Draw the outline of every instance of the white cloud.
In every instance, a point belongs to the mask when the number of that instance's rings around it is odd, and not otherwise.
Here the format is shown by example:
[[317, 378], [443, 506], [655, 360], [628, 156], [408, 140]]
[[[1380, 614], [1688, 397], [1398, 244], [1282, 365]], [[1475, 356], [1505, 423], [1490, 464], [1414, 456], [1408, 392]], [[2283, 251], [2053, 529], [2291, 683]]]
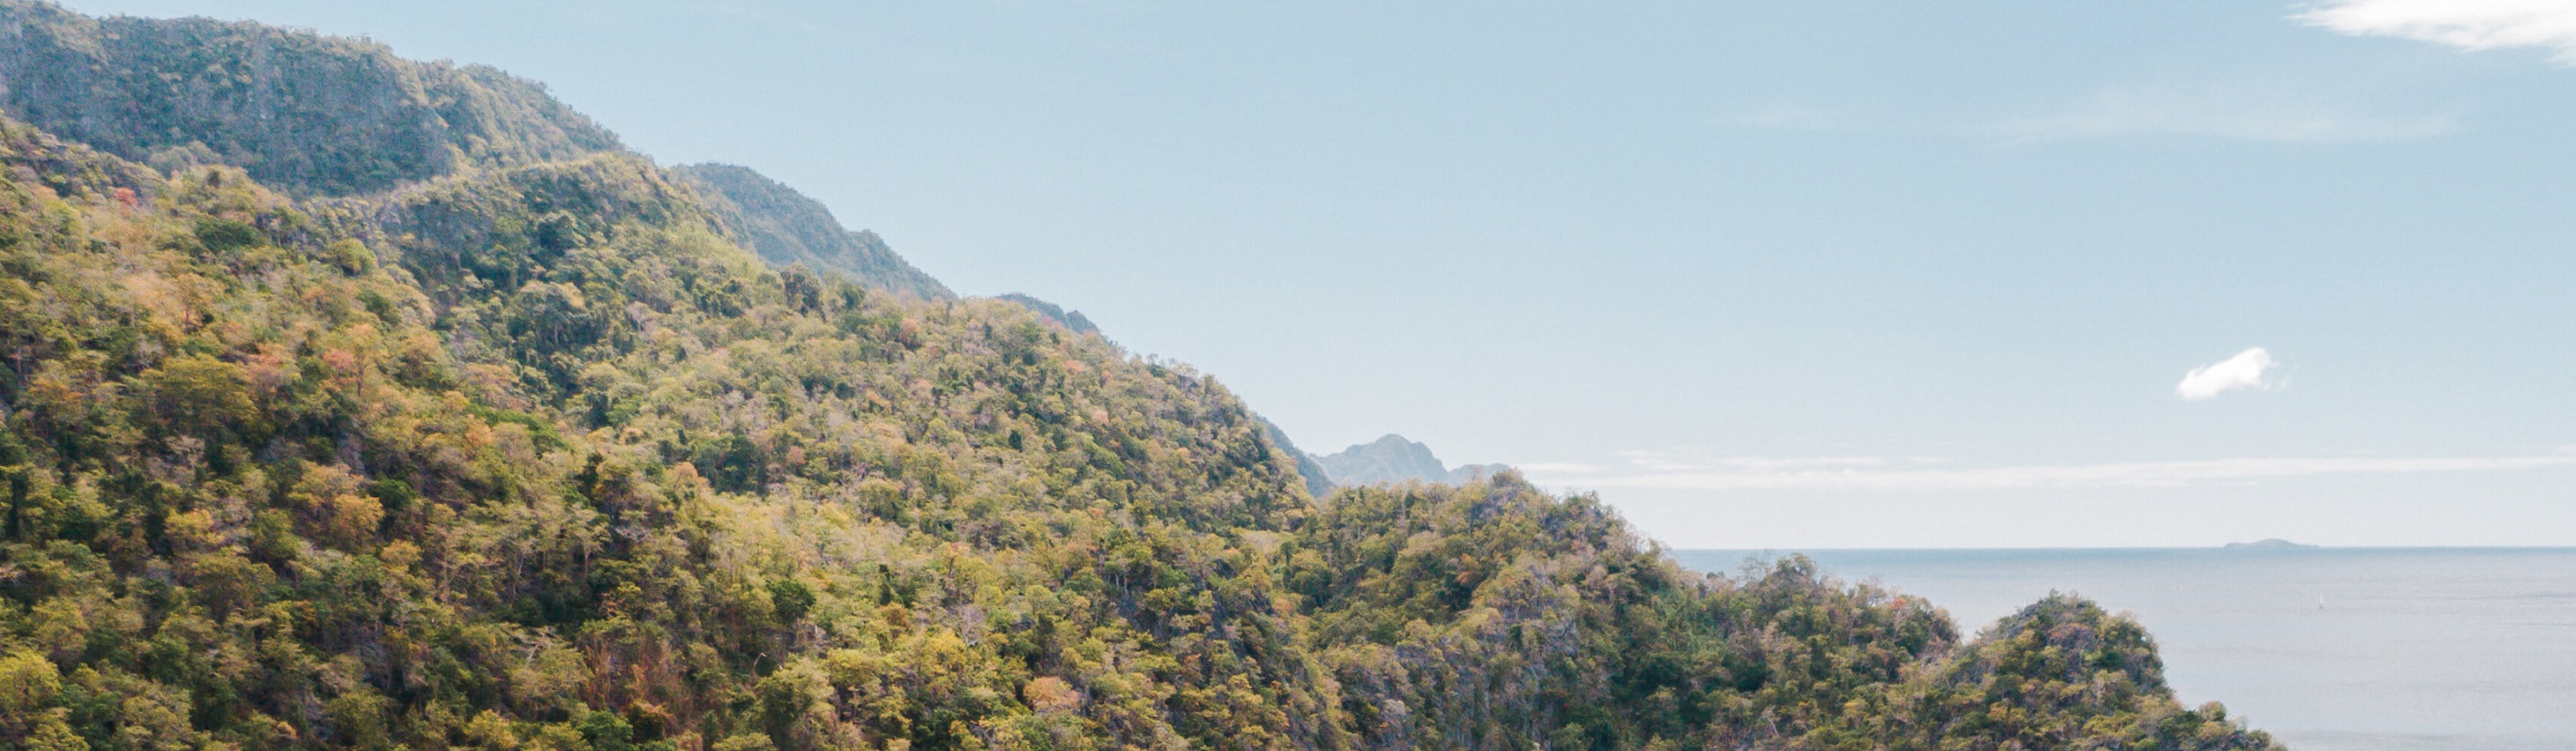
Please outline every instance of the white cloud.
[[2326, 0], [2293, 18], [2308, 24], [2355, 36], [2385, 36], [2437, 43], [2471, 51], [2526, 47], [2547, 48], [2559, 64], [2576, 66], [2576, 3], [2568, 0]]
[[1825, 457], [1794, 457], [1786, 458], [1764, 457], [1730, 457], [1719, 460], [1719, 464], [1732, 468], [1753, 469], [1789, 469], [1846, 466], [1873, 466], [1885, 464], [1886, 460], [1880, 457], [1829, 456]]
[[[2379, 475], [2494, 471], [2576, 467], [2576, 445], [2531, 455], [2476, 457], [2391, 457], [2365, 453], [2323, 457], [2283, 457], [1966, 467], [1946, 458], [1850, 456], [1776, 457], [1746, 456], [1705, 447], [1687, 446], [1655, 451], [1618, 451], [1625, 465], [1566, 462], [1518, 465], [1537, 483], [1557, 488], [1602, 490], [1617, 488], [1716, 491], [1853, 491], [1924, 492], [2067, 488], [2164, 487], [2255, 482], [2263, 479], [2337, 475]], [[2230, 360], [2246, 359], [2259, 348]]]
[[2576, 454], [2559, 452], [2545, 455], [2514, 457], [2397, 458], [2385, 457], [2257, 458], [2077, 465], [2044, 465], [1932, 470], [1833, 470], [1726, 472], [1677, 472], [1569, 480], [1559, 483], [1592, 488], [1622, 487], [1719, 491], [1742, 490], [1831, 490], [1938, 491], [2084, 487], [2157, 487], [2289, 477], [2346, 474], [2398, 474], [2511, 470], [2576, 466]]
[[2313, 92], [2232, 90], [2213, 88], [2129, 86], [2103, 89], [2061, 111], [2051, 114], [2002, 122], [1994, 128], [2005, 135], [2039, 139], [2090, 138], [2137, 135], [2170, 135], [2286, 143], [2386, 142], [2419, 139], [2445, 134], [2457, 128], [2452, 118], [2438, 115], [2388, 115], [2364, 111], [2348, 105], [2319, 99]]
[[1537, 474], [1575, 474], [1600, 472], [1601, 468], [1592, 464], [1569, 462], [1541, 462], [1514, 465], [1524, 473]]
[[2247, 388], [2268, 388], [2272, 385], [2264, 381], [2264, 375], [2275, 363], [2264, 348], [2257, 347], [2246, 350], [2223, 361], [2195, 368], [2188, 372], [2176, 387], [2176, 393], [2185, 400], [2196, 401], [2209, 399], [2228, 391]]
[[[1885, 457], [1865, 456], [1838, 456], [1782, 457], [1734, 455], [1701, 447], [1681, 447], [1664, 451], [1627, 450], [1618, 452], [1632, 467], [1655, 472], [1763, 469], [1773, 470], [1846, 466], [1871, 466], [1889, 463]], [[1592, 465], [1523, 465], [1527, 467], [1548, 466], [1575, 466], [1592, 467]], [[1597, 467], [1582, 471], [1598, 471]]]
[[1617, 452], [1622, 456], [1627, 458], [1629, 464], [1645, 470], [1660, 472], [1687, 471], [1704, 469], [1704, 465], [1679, 461], [1666, 452], [1656, 451], [1629, 450]]

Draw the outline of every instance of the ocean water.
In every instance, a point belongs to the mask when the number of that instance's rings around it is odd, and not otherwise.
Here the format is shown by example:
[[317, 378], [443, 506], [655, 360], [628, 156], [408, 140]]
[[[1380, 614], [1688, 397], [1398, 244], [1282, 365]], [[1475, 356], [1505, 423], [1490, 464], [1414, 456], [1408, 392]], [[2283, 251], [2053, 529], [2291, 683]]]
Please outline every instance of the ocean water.
[[[2576, 751], [2576, 549], [2395, 549], [2269, 550], [2171, 549], [1965, 550], [1802, 550], [1828, 572], [1850, 583], [1868, 580], [1942, 605], [1968, 635], [2054, 590], [2076, 593], [2137, 618], [2157, 640], [2171, 684], [2187, 707], [2215, 700], [2298, 751]], [[1673, 553], [1681, 564], [1698, 570], [1735, 572], [1750, 558], [1775, 558], [1794, 551], [1686, 550]]]

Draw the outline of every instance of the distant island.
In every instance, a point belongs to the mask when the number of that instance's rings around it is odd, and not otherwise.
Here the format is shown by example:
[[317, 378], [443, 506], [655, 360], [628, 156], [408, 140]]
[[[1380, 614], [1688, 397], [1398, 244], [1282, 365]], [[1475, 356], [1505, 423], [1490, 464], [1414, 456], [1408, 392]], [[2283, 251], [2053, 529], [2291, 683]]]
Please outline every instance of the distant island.
[[2268, 538], [2251, 542], [2231, 542], [2224, 545], [2224, 549], [2284, 550], [2309, 549], [2318, 549], [2318, 545], [2296, 543], [2278, 538]]

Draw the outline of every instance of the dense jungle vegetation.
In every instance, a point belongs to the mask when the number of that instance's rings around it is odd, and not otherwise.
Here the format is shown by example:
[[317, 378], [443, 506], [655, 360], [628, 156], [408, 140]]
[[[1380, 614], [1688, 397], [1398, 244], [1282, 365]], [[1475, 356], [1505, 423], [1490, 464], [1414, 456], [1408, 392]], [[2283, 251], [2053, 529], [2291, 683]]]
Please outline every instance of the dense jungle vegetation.
[[6, 120], [0, 127], [0, 729], [0, 747], [55, 750], [272, 748], [731, 751], [783, 749], [2267, 749], [2275, 744], [2214, 706], [2178, 706], [2140, 627], [2078, 598], [2049, 598], [1965, 641], [1943, 611], [1918, 599], [1832, 580], [1795, 557], [1722, 576], [1683, 571], [1594, 497], [1553, 497], [1508, 472], [1462, 486], [1410, 483], [1313, 492], [1294, 449], [1213, 378], [1044, 320], [1024, 306], [817, 264], [764, 262], [758, 238], [794, 236], [817, 258], [851, 236], [813, 233], [812, 203], [754, 174], [660, 168], [523, 82], [491, 70], [407, 63], [366, 42], [206, 20], [93, 19], [13, 0], [0, 3]]

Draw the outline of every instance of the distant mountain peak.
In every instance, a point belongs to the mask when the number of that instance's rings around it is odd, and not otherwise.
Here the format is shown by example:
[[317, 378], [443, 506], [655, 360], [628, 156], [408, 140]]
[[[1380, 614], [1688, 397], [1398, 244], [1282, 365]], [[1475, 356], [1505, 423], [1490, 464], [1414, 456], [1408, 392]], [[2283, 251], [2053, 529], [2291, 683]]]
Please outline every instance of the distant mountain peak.
[[1438, 483], [1459, 483], [1470, 482], [1509, 468], [1501, 464], [1465, 465], [1449, 468], [1424, 444], [1390, 433], [1368, 443], [1356, 445], [1334, 454], [1316, 458], [1335, 484], [1357, 485], [1414, 480]]
[[1099, 334], [1099, 328], [1079, 311], [1069, 310], [1050, 302], [1022, 293], [1007, 293], [998, 298], [1010, 302], [1029, 310], [1047, 321], [1064, 327], [1076, 333], [1085, 334]]

